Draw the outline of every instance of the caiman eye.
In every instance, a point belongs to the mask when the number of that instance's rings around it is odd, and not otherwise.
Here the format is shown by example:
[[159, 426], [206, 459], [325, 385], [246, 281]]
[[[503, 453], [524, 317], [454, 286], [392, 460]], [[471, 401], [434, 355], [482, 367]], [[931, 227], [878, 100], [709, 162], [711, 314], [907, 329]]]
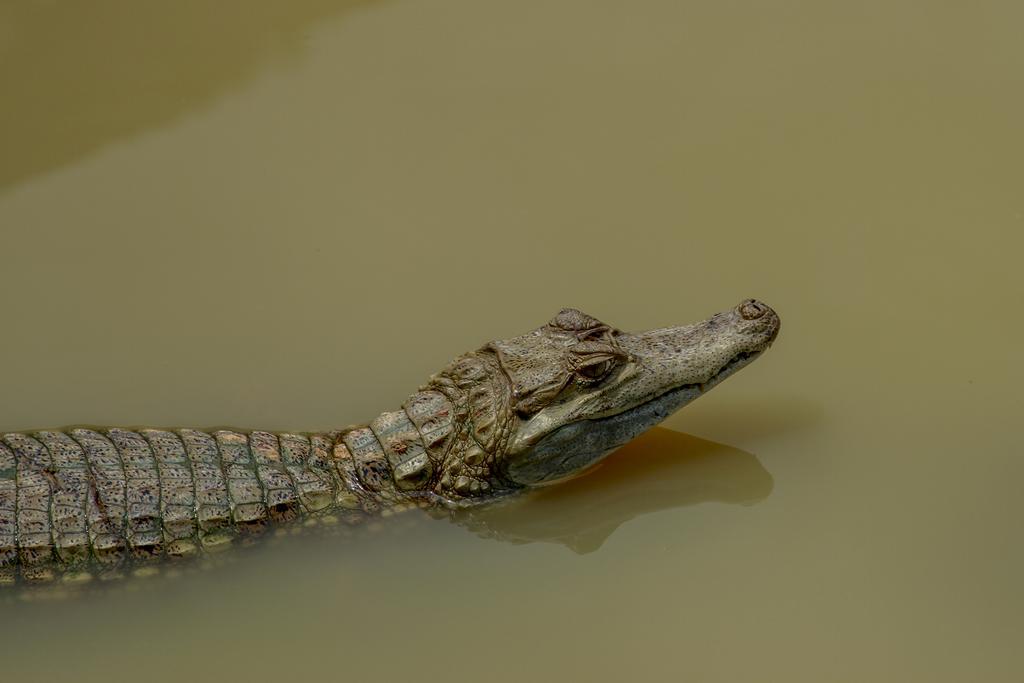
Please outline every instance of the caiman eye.
[[608, 374], [612, 368], [614, 364], [612, 360], [606, 360], [582, 366], [577, 371], [580, 378], [588, 382], [598, 381]]

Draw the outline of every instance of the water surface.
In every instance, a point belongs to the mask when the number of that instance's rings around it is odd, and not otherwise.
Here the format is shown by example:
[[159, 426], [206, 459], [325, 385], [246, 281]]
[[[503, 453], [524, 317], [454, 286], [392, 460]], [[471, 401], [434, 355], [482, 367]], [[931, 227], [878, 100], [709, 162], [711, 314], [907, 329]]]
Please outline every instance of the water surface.
[[128, 672], [156, 681], [354, 677], [363, 680], [1019, 681], [1023, 609], [1019, 421], [1024, 155], [1024, 7], [992, 0], [949, 8], [918, 2], [821, 3], [366, 1], [175, 3], [159, 8], [109, 0], [81, 6], [19, 1], [0, 6], [0, 358], [4, 358], [0, 430], [84, 423], [327, 429], [365, 420], [394, 407], [451, 357], [488, 339], [518, 334], [571, 304], [625, 330], [693, 321], [753, 295], [776, 307], [784, 322], [778, 342], [766, 356], [583, 479], [454, 523], [417, 515], [340, 539], [287, 539], [221, 567], [62, 601], [7, 602], [0, 605], [0, 654], [4, 680], [93, 682]]

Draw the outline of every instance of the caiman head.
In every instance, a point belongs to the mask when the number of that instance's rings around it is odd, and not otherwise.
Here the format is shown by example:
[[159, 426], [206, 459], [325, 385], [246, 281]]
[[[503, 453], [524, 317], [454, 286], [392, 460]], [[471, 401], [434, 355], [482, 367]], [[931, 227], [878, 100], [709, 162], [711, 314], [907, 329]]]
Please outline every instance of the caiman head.
[[396, 482], [400, 488], [428, 491], [452, 502], [469, 502], [482, 496], [555, 482], [581, 472], [744, 367], [769, 347], [780, 329], [779, 316], [765, 304], [751, 299], [696, 324], [626, 334], [576, 309], [563, 309], [547, 324], [518, 337], [492, 342], [455, 360], [404, 406], [421, 433], [433, 464], [428, 479], [403, 482], [396, 470]]

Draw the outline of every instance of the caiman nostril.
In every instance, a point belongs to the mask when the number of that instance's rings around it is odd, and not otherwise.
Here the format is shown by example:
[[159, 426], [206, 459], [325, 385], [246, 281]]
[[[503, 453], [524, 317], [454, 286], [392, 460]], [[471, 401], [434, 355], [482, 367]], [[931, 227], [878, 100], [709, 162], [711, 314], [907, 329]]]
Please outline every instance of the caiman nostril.
[[753, 320], [762, 317], [768, 310], [767, 306], [755, 300], [751, 299], [741, 303], [738, 309], [742, 317], [747, 320]]

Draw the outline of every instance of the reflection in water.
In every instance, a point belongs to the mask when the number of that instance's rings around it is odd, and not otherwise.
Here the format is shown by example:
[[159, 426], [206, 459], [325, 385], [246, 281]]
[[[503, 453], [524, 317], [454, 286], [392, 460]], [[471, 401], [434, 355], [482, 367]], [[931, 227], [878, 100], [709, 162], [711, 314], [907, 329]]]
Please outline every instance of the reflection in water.
[[766, 498], [773, 489], [773, 478], [752, 454], [721, 444], [662, 428], [655, 428], [623, 447], [592, 471], [581, 477], [491, 506], [455, 513], [455, 521], [484, 536], [514, 543], [545, 542], [561, 543], [581, 554], [595, 551], [624, 522], [646, 513], [705, 502], [718, 502], [750, 505]]
[[[325, 17], [367, 4], [370, 0], [297, 0], [284, 4], [226, 0], [219, 2], [180, 0], [168, 8], [122, 0], [105, 0], [87, 3], [7, 3], [0, 6], [0, 81], [3, 85], [4, 105], [0, 110], [0, 189], [69, 163], [108, 144], [168, 122], [213, 99], [271, 61], [294, 56], [304, 49], [309, 26]], [[39, 44], [56, 47], [43, 52]]]
[[[813, 427], [818, 427], [825, 418], [825, 410], [821, 401], [814, 401], [796, 396], [773, 396], [771, 402], [756, 398], [734, 398], [728, 402], [721, 401], [695, 405], [688, 411], [689, 419], [700, 424], [703, 431], [709, 435], [728, 434], [730, 439], [738, 442], [751, 441], [788, 434]], [[699, 420], [695, 417], [699, 413]]]
[[[452, 520], [483, 537], [519, 544], [535, 542], [560, 543], [580, 554], [595, 552], [620, 525], [643, 514], [706, 502], [752, 505], [766, 498], [773, 490], [773, 479], [754, 455], [735, 448], [657, 426], [624, 446], [592, 470], [576, 478], [510, 498], [505, 501], [452, 513]], [[138, 576], [107, 583], [19, 585], [18, 590], [0, 591], [0, 605], [20, 601], [50, 601], [89, 595], [108, 596], [143, 589], [150, 594], [160, 593], [181, 575], [205, 574], [215, 580], [214, 568], [221, 572], [254, 570], [258, 562], [299, 556], [313, 546], [302, 543], [328, 537], [331, 543], [351, 543], [354, 534], [408, 531], [422, 519], [418, 514], [392, 517], [386, 525], [308, 529], [297, 538], [279, 533], [253, 545], [204, 557], [202, 562], [147, 566]]]

